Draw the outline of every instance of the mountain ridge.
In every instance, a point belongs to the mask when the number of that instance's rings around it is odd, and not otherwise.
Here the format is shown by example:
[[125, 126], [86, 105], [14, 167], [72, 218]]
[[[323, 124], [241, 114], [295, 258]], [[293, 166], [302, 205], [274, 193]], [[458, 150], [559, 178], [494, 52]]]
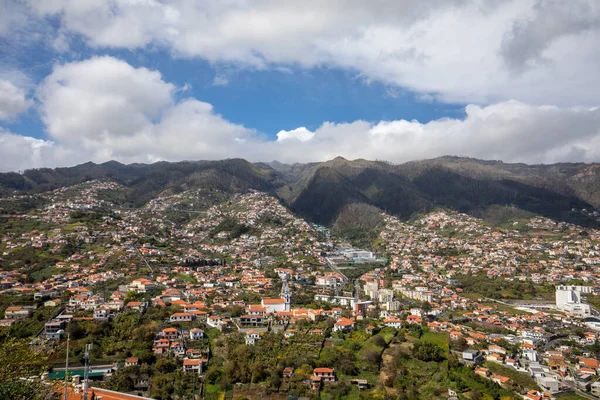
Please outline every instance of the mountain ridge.
[[466, 157], [444, 156], [437, 158], [397, 164], [363, 159], [351, 160], [339, 157], [324, 162], [284, 164], [276, 161], [252, 163], [243, 159], [210, 160], [124, 164], [114, 160], [99, 164], [90, 162], [72, 167], [50, 169], [46, 168], [27, 170], [22, 173], [0, 173], [0, 195], [19, 193], [39, 193], [96, 179], [109, 178], [131, 189], [131, 204], [139, 207], [166, 190], [186, 190], [194, 188], [207, 188], [229, 193], [236, 193], [254, 189], [274, 195], [293, 211], [314, 222], [330, 225], [348, 204], [364, 203], [403, 218], [441, 206], [464, 212], [475, 214], [491, 206], [514, 206], [526, 211], [560, 220], [579, 223], [583, 225], [599, 222], [585, 217], [581, 210], [594, 211], [600, 209], [600, 163], [571, 163], [541, 164], [507, 163], [497, 160], [482, 160]]

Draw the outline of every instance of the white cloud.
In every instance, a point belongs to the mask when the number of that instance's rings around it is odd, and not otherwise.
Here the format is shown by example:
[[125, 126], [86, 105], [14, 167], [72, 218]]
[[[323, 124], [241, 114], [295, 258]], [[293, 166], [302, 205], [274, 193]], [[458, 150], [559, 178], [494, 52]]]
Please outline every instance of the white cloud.
[[216, 86], [227, 86], [229, 83], [229, 81], [227, 77], [220, 75], [216, 75], [213, 80], [213, 85]]
[[0, 172], [11, 171], [17, 171], [35, 167], [42, 167], [50, 165], [54, 165], [53, 154], [53, 143], [44, 140], [21, 136], [7, 131], [0, 128]]
[[135, 68], [124, 62], [111, 57], [96, 57], [88, 60], [57, 66], [41, 85], [37, 94], [41, 102], [41, 114], [51, 137], [55, 139], [72, 139], [79, 140], [96, 138], [100, 136], [111, 137], [129, 137], [142, 130], [161, 117], [163, 110], [171, 104], [175, 86], [163, 81], [159, 72], [141, 68]]
[[0, 79], [0, 120], [9, 120], [13, 119], [18, 115], [26, 111], [32, 104], [31, 100], [27, 99], [25, 90], [16, 86], [8, 80]]
[[313, 138], [314, 133], [310, 131], [304, 127], [300, 127], [290, 131], [282, 130], [277, 133], [277, 141], [279, 142], [287, 140], [307, 141]]
[[169, 49], [178, 57], [199, 57], [211, 62], [265, 68], [286, 68], [290, 66], [309, 68], [322, 66], [349, 69], [369, 80], [377, 80], [446, 101], [485, 104], [516, 99], [530, 104], [597, 105], [596, 93], [600, 92], [600, 76], [597, 72], [600, 60], [597, 44], [600, 40], [600, 3], [594, 0], [509, 0], [505, 1], [449, 0], [424, 1], [418, 0], [379, 1], [366, 2], [361, 0], [301, 1], [262, 0], [209, 2], [174, 0], [167, 3], [156, 0], [29, 0], [29, 6], [37, 16], [57, 16], [60, 21], [59, 33], [72, 32], [83, 35], [91, 46], [135, 49], [150, 46], [159, 46]]
[[440, 119], [425, 123], [403, 120], [372, 122], [358, 120], [350, 123], [325, 122], [313, 132], [304, 127], [279, 131], [276, 140], [270, 140], [253, 130], [226, 120], [216, 112], [211, 105], [193, 98], [178, 100], [175, 86], [163, 80], [159, 72], [133, 66], [111, 57], [98, 57], [84, 61], [58, 65], [38, 89], [41, 112], [49, 134], [49, 141], [19, 136], [5, 131], [0, 132], [0, 170], [21, 169], [30, 167], [71, 165], [87, 161], [103, 162], [113, 159], [123, 162], [142, 162], [214, 159], [241, 157], [254, 161], [306, 162], [327, 160], [341, 155], [347, 158], [381, 159], [398, 162], [435, 157], [448, 154], [527, 162], [600, 161], [600, 108], [582, 108], [530, 105], [516, 101], [501, 102], [487, 106], [467, 105], [464, 119]]
[[209, 158], [225, 158], [241, 144], [233, 139], [245, 139], [256, 135], [254, 131], [227, 121], [213, 111], [212, 105], [190, 98], [175, 102], [176, 87], [163, 80], [160, 73], [143, 68], [135, 68], [123, 61], [110, 57], [96, 57], [84, 61], [58, 65], [39, 87], [37, 92], [43, 121], [46, 125], [50, 138], [56, 142], [55, 148], [68, 149], [67, 153], [78, 151], [89, 159], [96, 161], [117, 159], [125, 162]]

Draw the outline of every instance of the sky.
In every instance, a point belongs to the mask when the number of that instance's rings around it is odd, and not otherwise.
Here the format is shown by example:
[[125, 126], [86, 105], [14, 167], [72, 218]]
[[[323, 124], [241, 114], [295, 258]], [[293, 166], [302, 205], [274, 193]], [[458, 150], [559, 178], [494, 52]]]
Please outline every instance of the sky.
[[308, 162], [329, 160], [337, 156], [402, 162], [451, 155], [527, 163], [600, 162], [600, 2], [593, 0], [305, 0], [214, 0], [0, 0], [0, 171], [19, 171], [30, 168], [65, 166], [91, 161], [143, 162], [243, 158], [253, 161]]

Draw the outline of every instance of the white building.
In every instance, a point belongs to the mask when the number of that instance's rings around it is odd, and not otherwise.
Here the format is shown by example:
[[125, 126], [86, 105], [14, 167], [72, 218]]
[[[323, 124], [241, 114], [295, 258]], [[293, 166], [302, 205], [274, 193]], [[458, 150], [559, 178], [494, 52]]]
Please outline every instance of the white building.
[[261, 337], [260, 332], [252, 330], [246, 332], [246, 345], [253, 345], [257, 342], [256, 341], [261, 339]]
[[563, 311], [581, 316], [591, 316], [591, 309], [589, 304], [582, 302], [582, 293], [592, 293], [592, 287], [586, 286], [558, 286], [556, 289], [556, 307]]

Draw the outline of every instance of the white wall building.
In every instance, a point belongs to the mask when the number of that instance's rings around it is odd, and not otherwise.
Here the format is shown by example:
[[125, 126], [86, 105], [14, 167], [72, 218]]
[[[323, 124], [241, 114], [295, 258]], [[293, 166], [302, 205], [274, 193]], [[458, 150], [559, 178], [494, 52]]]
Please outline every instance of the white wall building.
[[556, 307], [563, 311], [581, 316], [587, 316], [591, 315], [591, 309], [589, 304], [582, 302], [581, 293], [592, 293], [592, 287], [586, 286], [558, 286], [556, 289]]

